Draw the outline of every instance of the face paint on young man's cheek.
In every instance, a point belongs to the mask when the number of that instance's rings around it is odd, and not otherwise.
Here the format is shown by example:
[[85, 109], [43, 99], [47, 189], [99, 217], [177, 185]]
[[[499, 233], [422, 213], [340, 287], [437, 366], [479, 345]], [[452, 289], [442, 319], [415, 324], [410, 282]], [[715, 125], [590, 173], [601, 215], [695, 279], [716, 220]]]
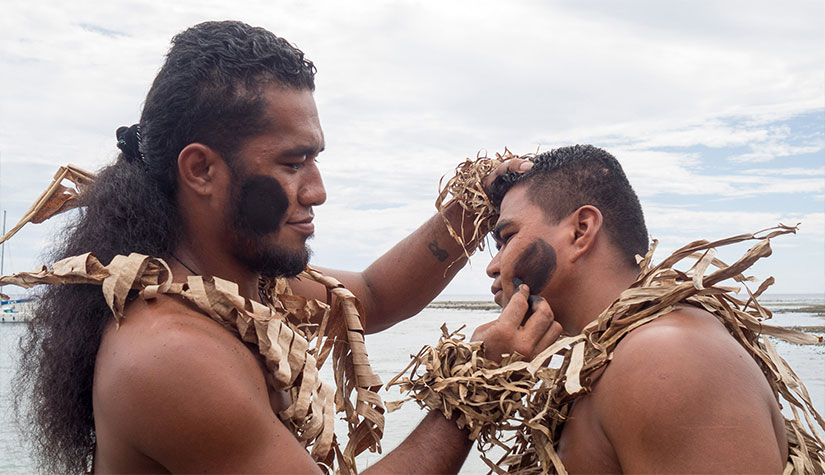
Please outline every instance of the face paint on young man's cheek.
[[531, 294], [538, 294], [546, 285], [552, 277], [557, 265], [556, 261], [557, 259], [555, 249], [548, 243], [541, 239], [535, 239], [528, 247], [518, 258], [513, 266], [514, 276], [519, 278], [529, 286]]
[[275, 178], [262, 175], [251, 175], [244, 178], [241, 184], [240, 194], [237, 198], [236, 208], [238, 222], [249, 231], [257, 235], [264, 235], [277, 231], [289, 206], [289, 200], [283, 187]]

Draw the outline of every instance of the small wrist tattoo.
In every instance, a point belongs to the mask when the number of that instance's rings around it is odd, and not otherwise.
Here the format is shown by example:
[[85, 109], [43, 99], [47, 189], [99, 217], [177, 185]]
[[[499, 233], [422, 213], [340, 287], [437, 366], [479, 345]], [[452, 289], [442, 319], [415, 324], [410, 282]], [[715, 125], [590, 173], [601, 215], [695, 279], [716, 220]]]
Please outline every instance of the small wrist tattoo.
[[428, 248], [433, 255], [441, 262], [445, 261], [448, 257], [448, 252], [445, 250], [440, 248], [436, 239], [428, 244]]

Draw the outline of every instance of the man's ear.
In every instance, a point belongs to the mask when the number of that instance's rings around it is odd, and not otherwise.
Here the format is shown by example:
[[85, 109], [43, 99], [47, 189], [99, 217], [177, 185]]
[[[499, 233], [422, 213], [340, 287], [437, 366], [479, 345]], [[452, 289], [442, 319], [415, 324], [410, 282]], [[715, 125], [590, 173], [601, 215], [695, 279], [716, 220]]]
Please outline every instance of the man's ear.
[[599, 209], [591, 205], [586, 205], [581, 207], [571, 214], [569, 218], [573, 231], [573, 239], [572, 244], [573, 248], [572, 261], [576, 261], [578, 258], [587, 253], [594, 247], [598, 234], [600, 233], [603, 222], [603, 217]]
[[179, 186], [189, 189], [199, 195], [208, 195], [213, 193], [216, 179], [226, 166], [219, 153], [213, 149], [201, 143], [190, 143], [179, 153], [177, 164], [179, 180]]

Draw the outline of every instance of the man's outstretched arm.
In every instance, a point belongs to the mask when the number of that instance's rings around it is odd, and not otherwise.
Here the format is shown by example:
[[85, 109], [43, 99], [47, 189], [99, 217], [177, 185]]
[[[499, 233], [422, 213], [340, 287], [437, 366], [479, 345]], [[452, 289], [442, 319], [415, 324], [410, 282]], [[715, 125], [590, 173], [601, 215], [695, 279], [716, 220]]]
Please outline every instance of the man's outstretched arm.
[[[362, 272], [351, 272], [319, 268], [322, 272], [339, 280], [358, 297], [365, 310], [366, 318], [366, 332], [371, 333], [380, 331], [416, 314], [443, 290], [456, 274], [467, 262], [462, 249], [449, 233], [442, 217], [435, 215], [388, 251]], [[294, 279], [290, 284], [296, 294], [323, 300], [325, 296], [325, 289], [318, 284]], [[456, 230], [462, 229], [462, 209], [456, 205], [451, 205], [446, 211], [446, 215]], [[465, 241], [470, 239], [472, 218], [466, 218], [464, 229]]]
[[[449, 233], [441, 215], [435, 215], [415, 231], [396, 245], [362, 272], [349, 272], [320, 268], [323, 272], [340, 280], [358, 297], [365, 309], [367, 333], [378, 332], [416, 314], [442, 291], [467, 261], [462, 248]], [[461, 235], [464, 243], [472, 240], [474, 215], [464, 212], [458, 204], [454, 203], [446, 208], [444, 216], [449, 220], [453, 229]], [[496, 177], [507, 172], [524, 172], [532, 167], [532, 161], [517, 158], [503, 162], [483, 180], [482, 186], [487, 189]], [[321, 287], [312, 283], [294, 280], [291, 284], [296, 294], [323, 300], [326, 291]]]

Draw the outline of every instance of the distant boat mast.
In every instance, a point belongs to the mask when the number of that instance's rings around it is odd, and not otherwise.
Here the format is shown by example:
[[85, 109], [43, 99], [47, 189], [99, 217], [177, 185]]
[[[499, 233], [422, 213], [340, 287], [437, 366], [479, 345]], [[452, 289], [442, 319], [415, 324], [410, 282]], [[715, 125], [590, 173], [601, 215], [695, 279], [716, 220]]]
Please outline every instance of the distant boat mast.
[[[0, 247], [0, 275], [5, 275], [4, 270], [5, 251], [5, 247], [6, 243], [4, 241]], [[3, 210], [2, 231], [2, 235], [5, 235], [6, 231], [6, 215], [7, 213], [5, 209]], [[0, 286], [0, 289], [2, 289], [2, 286]]]
[[[4, 268], [5, 252], [4, 254], [5, 248], [5, 241], [0, 246], [0, 276], [5, 275]], [[6, 225], [6, 211], [4, 208], [3, 212], [2, 235], [5, 235]], [[3, 285], [0, 285], [0, 294], [3, 289]], [[0, 302], [2, 302], [2, 299], [0, 299]]]
[[[4, 271], [5, 249], [5, 241], [0, 246], [0, 276], [5, 275]], [[2, 197], [2, 158], [0, 155], [0, 197]], [[3, 209], [3, 219], [2, 228], [3, 236], [5, 235], [6, 223], [6, 211], [7, 210]], [[0, 286], [0, 291], [2, 291], [3, 286]]]
[[[5, 275], [4, 269], [5, 253], [5, 241], [0, 246], [0, 276]], [[2, 234], [4, 237], [6, 230], [6, 211], [4, 207], [3, 211]], [[2, 195], [2, 158], [0, 155], [0, 198]], [[0, 291], [2, 290], [3, 286], [0, 286]]]

